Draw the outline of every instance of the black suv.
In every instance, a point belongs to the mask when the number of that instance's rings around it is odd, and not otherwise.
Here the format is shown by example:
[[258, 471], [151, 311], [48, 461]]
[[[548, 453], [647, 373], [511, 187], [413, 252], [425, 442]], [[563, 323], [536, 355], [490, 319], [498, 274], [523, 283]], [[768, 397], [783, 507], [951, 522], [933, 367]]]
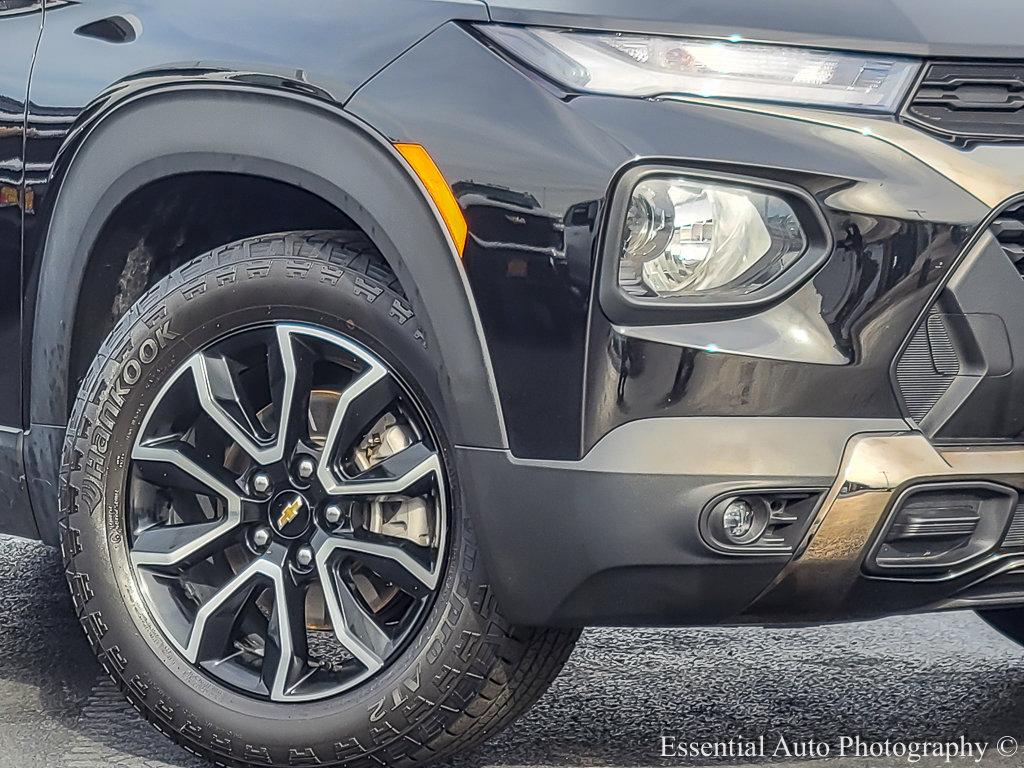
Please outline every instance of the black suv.
[[595, 0], [0, 0], [0, 294], [0, 487], [3, 530], [61, 545], [75, 608], [100, 662], [150, 721], [186, 747], [225, 765], [417, 765], [451, 756], [502, 728], [544, 692], [585, 624], [802, 624], [970, 606], [1011, 637], [1024, 638], [1024, 527], [1024, 8], [1018, 0], [936, 5], [932, 0], [721, 0], [709, 3]]

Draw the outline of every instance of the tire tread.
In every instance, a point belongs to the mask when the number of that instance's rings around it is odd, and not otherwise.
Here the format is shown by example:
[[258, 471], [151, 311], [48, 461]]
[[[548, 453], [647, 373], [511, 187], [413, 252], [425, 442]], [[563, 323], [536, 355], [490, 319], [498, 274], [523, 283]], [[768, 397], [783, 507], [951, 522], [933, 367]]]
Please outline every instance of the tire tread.
[[[464, 582], [452, 593], [447, 610], [455, 617], [465, 610], [474, 611], [480, 630], [464, 631], [449, 655], [461, 668], [450, 667], [443, 684], [446, 695], [433, 702], [419, 695], [404, 723], [392, 723], [393, 710], [381, 723], [372, 747], [353, 744], [349, 752], [323, 764], [362, 766], [408, 766], [428, 764], [473, 747], [504, 728], [538, 699], [565, 664], [579, 635], [579, 630], [526, 628], [511, 625], [502, 614], [489, 584], [472, 587]], [[304, 231], [261, 236], [222, 246], [189, 262], [148, 289], [119, 320], [98, 351], [77, 393], [62, 452], [59, 488], [59, 526], [62, 555], [76, 614], [105, 671], [132, 705], [150, 723], [185, 749], [218, 765], [238, 767], [258, 765], [237, 756], [226, 756], [177, 729], [168, 728], [162, 716], [148, 705], [136, 679], [126, 678], [115, 647], [104, 646], [107, 629], [100, 614], [89, 607], [95, 596], [89, 575], [79, 566], [84, 552], [77, 524], [79, 510], [74, 475], [81, 472], [92, 422], [110, 363], [115, 360], [130, 329], [145, 318], [164, 296], [219, 268], [263, 258], [288, 258], [322, 262], [354, 275], [413, 315], [406, 294], [393, 271], [363, 233], [355, 231]], [[470, 540], [466, 558], [477, 557], [471, 524], [464, 533]]]

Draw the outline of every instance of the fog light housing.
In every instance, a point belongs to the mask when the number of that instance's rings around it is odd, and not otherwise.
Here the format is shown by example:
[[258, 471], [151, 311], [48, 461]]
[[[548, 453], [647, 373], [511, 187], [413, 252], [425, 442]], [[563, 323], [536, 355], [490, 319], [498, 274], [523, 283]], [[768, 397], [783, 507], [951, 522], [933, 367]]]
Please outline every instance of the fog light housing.
[[792, 489], [784, 490], [760, 489], [755, 491], [738, 490], [713, 498], [702, 510], [699, 521], [701, 537], [710, 548], [723, 554], [745, 556], [788, 556], [795, 552], [823, 495], [823, 489]]
[[808, 239], [798, 217], [786, 196], [766, 189], [680, 175], [660, 174], [643, 177], [632, 188], [626, 210], [618, 262], [618, 287], [631, 297], [663, 299], [749, 294], [765, 287], [788, 269], [807, 251]]

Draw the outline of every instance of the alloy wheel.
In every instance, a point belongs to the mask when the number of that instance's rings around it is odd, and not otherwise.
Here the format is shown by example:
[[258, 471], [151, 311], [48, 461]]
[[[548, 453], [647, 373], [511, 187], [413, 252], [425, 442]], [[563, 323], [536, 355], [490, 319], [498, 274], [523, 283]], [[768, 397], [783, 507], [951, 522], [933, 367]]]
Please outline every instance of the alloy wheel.
[[283, 702], [319, 700], [355, 687], [391, 663], [420, 627], [440, 583], [449, 531], [445, 472], [425, 410], [399, 378], [377, 355], [341, 334], [306, 324], [275, 324], [237, 332], [192, 355], [161, 388], [146, 413], [133, 448], [126, 496], [129, 558], [148, 608], [167, 640], [193, 665], [227, 686], [251, 696]]

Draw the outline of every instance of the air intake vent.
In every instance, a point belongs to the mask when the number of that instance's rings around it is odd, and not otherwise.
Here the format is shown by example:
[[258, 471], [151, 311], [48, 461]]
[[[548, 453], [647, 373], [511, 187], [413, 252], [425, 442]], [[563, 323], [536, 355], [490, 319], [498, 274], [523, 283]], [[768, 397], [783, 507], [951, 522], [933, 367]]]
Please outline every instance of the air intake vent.
[[903, 118], [951, 141], [966, 142], [981, 140], [1000, 141], [1024, 141], [1024, 63], [986, 63], [936, 62], [928, 64], [918, 89], [904, 111]]
[[1006, 210], [996, 218], [991, 227], [992, 232], [1002, 246], [1008, 257], [1014, 264], [1018, 272], [1024, 276], [1024, 205], [1017, 205]]
[[1012, 520], [1002, 543], [1002, 546], [1008, 548], [1024, 547], [1024, 502], [1020, 502], [1016, 507]]
[[960, 362], [949, 333], [944, 315], [933, 309], [927, 319], [917, 330], [898, 361], [896, 368], [896, 379], [909, 415], [918, 423], [923, 420], [951, 386], [960, 371]]
[[1004, 536], [1011, 514], [1018, 503], [1018, 494], [1012, 489], [991, 483], [974, 481], [962, 483], [925, 484], [905, 490], [896, 500], [889, 520], [866, 563], [867, 569], [879, 573], [916, 570], [938, 572], [947, 572], [993, 551], [1002, 539], [1003, 546], [1012, 546]]

